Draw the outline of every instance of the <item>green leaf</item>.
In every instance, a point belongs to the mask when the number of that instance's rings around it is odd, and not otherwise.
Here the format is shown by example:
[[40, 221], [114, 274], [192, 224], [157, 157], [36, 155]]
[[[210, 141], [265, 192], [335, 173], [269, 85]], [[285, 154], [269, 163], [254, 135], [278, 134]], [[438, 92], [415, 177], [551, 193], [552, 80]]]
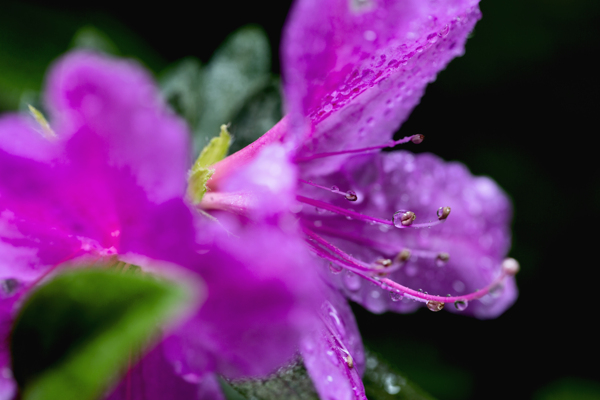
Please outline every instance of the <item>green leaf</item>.
[[24, 400], [65, 399], [81, 400], [98, 398], [118, 376], [119, 371], [123, 371], [132, 353], [136, 354], [158, 335], [160, 326], [173, 318], [188, 300], [188, 296], [182, 288], [171, 283], [138, 273], [125, 273], [99, 268], [77, 270], [60, 275], [34, 292], [23, 306], [16, 320], [11, 337], [11, 351], [13, 372]]
[[196, 128], [199, 122], [204, 102], [202, 89], [203, 71], [200, 61], [191, 57], [178, 61], [162, 72], [159, 81], [162, 94], [165, 99], [178, 114], [185, 118], [192, 130]]
[[191, 169], [188, 181], [188, 195], [191, 197], [193, 204], [199, 204], [207, 190], [206, 184], [215, 172], [208, 167], [223, 159], [227, 154], [231, 140], [231, 137], [227, 130], [227, 125], [221, 125], [220, 135], [211, 139], [207, 146], [203, 150]]
[[[232, 388], [236, 391], [235, 395], [229, 394], [228, 397], [229, 400], [239, 399], [239, 395], [248, 400], [278, 400], [282, 399], [291, 400], [319, 400], [318, 395], [303, 363], [302, 359], [299, 357], [289, 365], [281, 368], [268, 377], [261, 379], [241, 379], [225, 382], [230, 385], [228, 393], [232, 393]], [[228, 387], [222, 381], [222, 386]]]
[[261, 28], [254, 26], [246, 26], [233, 33], [228, 38], [214, 54], [204, 72], [202, 94], [203, 98], [201, 111], [198, 126], [193, 127], [195, 132], [195, 145], [198, 152], [209, 140], [221, 124], [230, 122], [250, 97], [262, 89], [270, 80], [271, 56], [268, 38]]
[[395, 370], [377, 355], [369, 351], [366, 351], [366, 370], [363, 379], [366, 395], [369, 400], [433, 400], [433, 398], [424, 392], [412, 382], [410, 382], [397, 371]]

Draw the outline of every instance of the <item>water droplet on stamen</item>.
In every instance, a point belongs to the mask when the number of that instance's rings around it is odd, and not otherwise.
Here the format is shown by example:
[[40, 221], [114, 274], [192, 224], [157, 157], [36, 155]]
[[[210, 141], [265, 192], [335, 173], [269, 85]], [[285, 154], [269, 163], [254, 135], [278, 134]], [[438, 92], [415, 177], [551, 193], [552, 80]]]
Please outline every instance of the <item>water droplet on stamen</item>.
[[357, 291], [361, 286], [361, 279], [358, 275], [353, 272], [349, 271], [347, 271], [344, 275], [343, 277], [344, 283], [348, 290], [353, 291]]
[[440, 253], [439, 253], [436, 258], [436, 264], [438, 267], [442, 267], [446, 264], [449, 259], [449, 254], [444, 252]]
[[357, 201], [358, 197], [356, 193], [353, 191], [350, 190], [346, 192], [345, 197], [348, 201]]
[[437, 215], [439, 220], [444, 220], [447, 218], [451, 211], [451, 208], [449, 207], [440, 207], [437, 211]]
[[337, 274], [341, 272], [343, 269], [343, 267], [337, 264], [330, 262], [329, 265], [329, 267], [331, 271], [333, 274]]
[[454, 307], [455, 305], [456, 310], [460, 311], [464, 311], [468, 306], [468, 302], [465, 300], [458, 300], [454, 302]]
[[438, 35], [441, 37], [444, 37], [448, 35], [450, 29], [449, 25], [445, 25], [441, 31], [440, 31]]
[[390, 291], [389, 294], [390, 297], [392, 301], [396, 302], [402, 300], [403, 296], [403, 293], [394, 291]]
[[410, 226], [416, 218], [416, 215], [411, 211], [400, 210], [396, 212], [395, 212], [392, 219], [394, 226], [401, 228], [401, 227]]
[[339, 191], [339, 188], [338, 187], [334, 185], [335, 186], [331, 186], [331, 190], [332, 192], [337, 191]]
[[430, 311], [437, 312], [441, 311], [444, 307], [445, 303], [440, 302], [431, 300], [426, 303], [427, 307]]

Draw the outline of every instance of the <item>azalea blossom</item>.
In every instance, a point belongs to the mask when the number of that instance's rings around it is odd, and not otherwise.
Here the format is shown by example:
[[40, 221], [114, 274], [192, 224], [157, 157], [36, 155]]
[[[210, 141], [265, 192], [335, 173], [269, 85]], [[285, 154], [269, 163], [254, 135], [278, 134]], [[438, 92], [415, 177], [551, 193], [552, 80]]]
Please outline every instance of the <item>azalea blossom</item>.
[[[433, 311], [447, 309], [481, 318], [493, 318], [505, 311], [517, 298], [514, 275], [518, 270], [518, 262], [506, 257], [510, 244], [511, 204], [503, 191], [489, 178], [472, 176], [460, 163], [446, 163], [432, 155], [414, 155], [407, 152], [377, 153], [380, 149], [406, 143], [422, 143], [424, 135], [416, 135], [393, 141], [391, 136], [417, 104], [426, 87], [452, 58], [462, 54], [467, 36], [480, 16], [476, 1], [386, 1], [306, 0], [296, 2], [287, 25], [282, 46], [285, 95], [288, 115], [255, 143], [218, 163], [201, 207], [249, 215], [260, 213], [260, 204], [252, 201], [253, 193], [237, 191], [223, 183], [243, 169], [258, 163], [268, 170], [264, 149], [282, 142], [298, 172], [293, 194], [297, 201], [290, 209], [304, 235], [308, 250], [314, 254], [313, 265], [325, 272], [323, 280], [376, 314], [386, 311], [411, 312], [421, 305]], [[362, 346], [347, 354], [348, 346], [339, 344], [330, 328], [322, 327], [320, 338], [301, 350], [308, 369], [322, 398], [362, 398], [365, 394], [350, 373], [363, 356]], [[330, 319], [352, 325], [353, 319], [346, 314], [344, 320], [337, 312], [322, 314], [326, 326]], [[310, 351], [318, 342], [321, 350], [316, 357]], [[322, 374], [322, 370], [336, 370], [337, 374]]]
[[[178, 387], [170, 396], [204, 387], [204, 398], [220, 397], [215, 372], [230, 377], [264, 375], [293, 357], [303, 332], [313, 324], [314, 312], [322, 298], [312, 292], [316, 275], [304, 270], [303, 250], [299, 242], [268, 223], [245, 226], [238, 221], [221, 218], [218, 230], [212, 222], [194, 215], [185, 202], [187, 172], [190, 166], [188, 131], [183, 122], [162, 104], [155, 84], [146, 71], [137, 64], [85, 52], [68, 54], [52, 67], [46, 84], [45, 98], [51, 122], [40, 125], [32, 118], [19, 115], [5, 115], [0, 118], [0, 270], [4, 292], [1, 299], [2, 341], [0, 356], [2, 367], [1, 398], [11, 398], [17, 389], [11, 377], [7, 341], [11, 322], [20, 304], [19, 300], [52, 272], [80, 266], [136, 265], [149, 272], [178, 278], [182, 273], [189, 285], [195, 285], [204, 302], [185, 324], [172, 332], [168, 339], [142, 363], [146, 372], [164, 374], [166, 387]], [[168, 398], [161, 390], [152, 393]]]

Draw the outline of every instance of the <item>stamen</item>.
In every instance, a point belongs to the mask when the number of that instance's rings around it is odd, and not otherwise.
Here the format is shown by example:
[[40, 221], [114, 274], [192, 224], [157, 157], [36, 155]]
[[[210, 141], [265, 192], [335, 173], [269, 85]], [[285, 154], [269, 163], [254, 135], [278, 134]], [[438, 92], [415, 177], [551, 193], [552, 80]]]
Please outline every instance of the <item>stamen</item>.
[[507, 274], [512, 276], [516, 275], [519, 271], [520, 270], [520, 266], [518, 262], [514, 259], [512, 258], [508, 258], [503, 261], [502, 266], [503, 271]]
[[339, 194], [344, 196], [347, 200], [351, 201], [355, 201], [359, 200], [355, 192], [351, 190], [349, 190], [346, 192], [341, 192], [337, 186], [333, 186], [330, 188], [316, 184], [310, 181], [307, 181], [302, 179], [298, 179], [298, 181], [315, 187], [329, 191], [333, 193]]
[[436, 264], [438, 267], [442, 267], [446, 264], [449, 259], [449, 254], [444, 252], [440, 253], [439, 253], [436, 258]]
[[405, 262], [406, 261], [410, 258], [411, 254], [411, 251], [407, 249], [403, 249], [396, 257], [397, 260], [401, 262]]
[[[412, 228], [429, 228], [444, 222], [446, 217], [434, 222], [430, 221], [426, 223], [404, 225], [401, 223], [396, 224], [388, 220], [368, 216], [323, 202], [319, 200], [308, 198], [303, 196], [297, 195], [296, 198], [299, 202], [305, 203], [334, 213], [355, 219], [365, 221], [371, 223], [375, 223], [388, 226], [394, 226], [399, 229]], [[415, 214], [411, 212], [402, 211], [403, 214], [412, 213], [407, 216], [414, 219], [411, 215]], [[444, 207], [444, 209], [449, 209], [449, 207]], [[449, 211], [447, 211], [446, 218], [449, 213]]]
[[403, 138], [396, 141], [392, 140], [385, 144], [381, 145], [358, 149], [347, 150], [335, 152], [320, 153], [305, 157], [299, 157], [293, 160], [295, 162], [303, 162], [310, 161], [315, 159], [333, 156], [346, 154], [361, 153], [365, 153], [384, 148], [391, 147], [411, 141], [416, 144], [421, 143], [424, 139], [424, 135], [418, 134], [416, 135], [408, 136]]

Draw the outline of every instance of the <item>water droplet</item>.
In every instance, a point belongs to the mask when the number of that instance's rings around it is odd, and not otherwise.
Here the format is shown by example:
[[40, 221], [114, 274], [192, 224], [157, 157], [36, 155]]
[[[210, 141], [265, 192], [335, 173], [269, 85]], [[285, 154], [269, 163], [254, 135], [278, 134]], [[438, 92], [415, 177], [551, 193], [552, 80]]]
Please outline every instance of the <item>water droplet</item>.
[[458, 300], [454, 302], [454, 307], [455, 305], [456, 310], [460, 311], [464, 311], [468, 306], [468, 302], [465, 300]]
[[335, 365], [339, 365], [339, 360], [337, 356], [333, 350], [329, 350], [326, 352], [330, 362]]
[[444, 303], [442, 302], [440, 302], [431, 300], [427, 302], [427, 308], [432, 311], [435, 312], [441, 311], [444, 307]]
[[489, 292], [488, 292], [491, 297], [493, 298], [497, 298], [501, 296], [504, 290], [504, 286], [500, 283], [499, 283], [490, 288]]
[[438, 34], [440, 37], [444, 37], [448, 35], [450, 29], [449, 25], [445, 25], [442, 29]]
[[399, 228], [403, 227], [410, 226], [416, 218], [416, 216], [413, 212], [404, 210], [400, 210], [395, 212], [392, 219], [394, 226], [398, 227]]
[[331, 271], [333, 274], [337, 274], [341, 272], [343, 269], [343, 267], [337, 264], [330, 262], [329, 265], [329, 267]]
[[2, 290], [6, 295], [12, 295], [18, 288], [20, 286], [19, 281], [13, 278], [11, 278], [3, 280], [1, 284]]
[[323, 107], [323, 108], [325, 112], [328, 112], [332, 110], [333, 108], [334, 107], [330, 104], [328, 104]]
[[400, 301], [403, 297], [403, 293], [394, 291], [389, 292], [389, 293], [391, 300], [395, 302]]
[[331, 186], [331, 191], [339, 191], [339, 188], [338, 187], [334, 185], [335, 186]]
[[439, 253], [436, 258], [436, 266], [441, 267], [445, 266], [449, 259], [449, 254], [444, 252], [440, 253]]
[[328, 375], [327, 377], [327, 381], [330, 382], [334, 381], [333, 380], [332, 376]]
[[451, 208], [449, 207], [439, 207], [439, 208], [437, 211], [437, 215], [439, 220], [444, 220], [447, 218], [451, 211]]
[[368, 30], [363, 33], [363, 35], [364, 39], [368, 41], [373, 41], [377, 38], [377, 34], [373, 31], [372, 30]]
[[433, 44], [437, 42], [438, 38], [438, 35], [435, 33], [431, 33], [427, 38], [428, 42]]
[[361, 286], [361, 279], [358, 275], [353, 272], [349, 271], [347, 271], [344, 275], [343, 277], [344, 283], [348, 290], [353, 291], [357, 291]]
[[345, 197], [348, 201], [356, 201], [358, 198], [357, 194], [353, 191], [350, 190], [346, 192]]

